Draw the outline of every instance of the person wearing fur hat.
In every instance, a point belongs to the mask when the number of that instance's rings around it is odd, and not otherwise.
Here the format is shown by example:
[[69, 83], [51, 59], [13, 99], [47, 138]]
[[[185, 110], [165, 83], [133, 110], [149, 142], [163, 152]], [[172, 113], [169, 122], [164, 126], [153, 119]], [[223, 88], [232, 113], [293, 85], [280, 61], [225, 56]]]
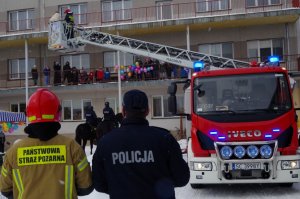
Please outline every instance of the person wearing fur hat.
[[125, 198], [136, 199], [175, 199], [175, 194], [174, 187], [179, 187], [184, 186], [188, 183], [190, 176], [188, 165], [182, 157], [181, 149], [178, 143], [168, 130], [162, 128], [150, 126], [146, 118], [149, 112], [148, 99], [145, 93], [139, 90], [130, 90], [124, 94], [123, 101], [123, 114], [125, 118], [122, 122], [121, 127], [114, 129], [109, 133], [103, 136], [97, 143], [97, 148], [92, 161], [92, 169], [93, 183], [97, 191], [109, 194], [111, 199], [121, 199]]
[[29, 124], [24, 130], [28, 137], [20, 140], [12, 145], [10, 149], [6, 152], [0, 178], [0, 190], [3, 195], [9, 198], [51, 199], [56, 198], [76, 198], [79, 196], [87, 195], [93, 191], [92, 179], [90, 166], [86, 156], [80, 145], [77, 144], [74, 139], [59, 135], [58, 132], [61, 126], [60, 123], [61, 107], [60, 102], [56, 95], [47, 89], [43, 88], [33, 93], [29, 99], [26, 109], [26, 114]]

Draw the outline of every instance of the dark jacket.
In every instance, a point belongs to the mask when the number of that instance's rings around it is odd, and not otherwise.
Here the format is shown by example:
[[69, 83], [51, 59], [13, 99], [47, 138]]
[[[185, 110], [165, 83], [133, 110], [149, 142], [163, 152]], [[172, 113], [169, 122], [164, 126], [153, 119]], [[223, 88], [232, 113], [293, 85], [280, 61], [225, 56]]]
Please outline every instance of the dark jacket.
[[111, 121], [113, 121], [115, 116], [115, 114], [112, 108], [108, 106], [106, 106], [103, 110], [104, 120]]
[[85, 115], [86, 119], [86, 123], [87, 123], [93, 126], [97, 126], [97, 116], [94, 110], [92, 109], [90, 109], [86, 111]]
[[32, 68], [31, 71], [32, 75], [32, 79], [38, 79], [38, 70], [36, 68]]
[[65, 20], [68, 24], [73, 25], [74, 25], [74, 18], [73, 13], [67, 13], [65, 17]]
[[143, 119], [124, 119], [121, 128], [113, 130], [98, 141], [97, 149], [93, 157], [92, 167], [93, 183], [97, 191], [109, 194], [111, 199], [164, 199], [162, 198], [175, 199], [175, 194], [174, 187], [181, 187], [188, 183], [190, 175], [188, 165], [182, 157], [180, 146], [173, 136], [165, 129], [154, 127], [150, 127], [147, 120]]

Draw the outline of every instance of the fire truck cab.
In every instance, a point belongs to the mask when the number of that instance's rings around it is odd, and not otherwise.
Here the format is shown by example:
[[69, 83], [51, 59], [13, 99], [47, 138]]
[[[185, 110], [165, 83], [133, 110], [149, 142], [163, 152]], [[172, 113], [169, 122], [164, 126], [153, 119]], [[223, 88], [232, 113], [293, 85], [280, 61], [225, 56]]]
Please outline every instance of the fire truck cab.
[[[300, 156], [297, 152], [299, 143], [298, 142], [297, 117], [292, 98], [292, 91], [288, 74], [286, 70], [277, 66], [237, 68], [214, 70], [204, 70], [193, 74], [190, 83], [190, 87], [185, 99], [190, 101], [188, 115], [191, 122], [190, 136], [188, 134], [188, 147], [187, 151], [188, 161], [191, 173], [190, 183], [193, 188], [198, 188], [202, 185], [209, 184], [257, 183], [284, 183], [290, 185], [300, 181]], [[176, 81], [169, 89], [171, 110], [174, 114], [175, 103]]]

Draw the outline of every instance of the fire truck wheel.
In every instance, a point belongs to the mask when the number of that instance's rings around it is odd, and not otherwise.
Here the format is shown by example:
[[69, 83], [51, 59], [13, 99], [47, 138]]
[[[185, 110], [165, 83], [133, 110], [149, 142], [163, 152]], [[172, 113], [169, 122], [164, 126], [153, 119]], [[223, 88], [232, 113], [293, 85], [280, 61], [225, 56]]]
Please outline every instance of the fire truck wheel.
[[293, 185], [293, 183], [280, 183], [279, 185], [282, 187], [292, 187]]
[[199, 189], [204, 187], [204, 185], [202, 184], [190, 184], [193, 189]]

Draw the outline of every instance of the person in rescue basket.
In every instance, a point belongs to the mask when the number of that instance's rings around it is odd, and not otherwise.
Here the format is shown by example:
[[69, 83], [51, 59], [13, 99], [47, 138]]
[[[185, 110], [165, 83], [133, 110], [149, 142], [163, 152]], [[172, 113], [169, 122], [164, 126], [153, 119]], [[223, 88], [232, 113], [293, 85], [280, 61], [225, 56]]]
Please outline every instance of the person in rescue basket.
[[61, 110], [60, 102], [56, 95], [47, 89], [39, 89], [33, 93], [29, 99], [26, 109], [26, 115], [30, 124], [24, 130], [29, 136], [21, 140], [16, 143], [7, 151], [1, 172], [0, 181], [0, 189], [2, 194], [9, 198], [40, 199], [57, 199], [62, 198], [73, 199], [79, 196], [87, 195], [94, 190], [92, 182], [91, 169], [89, 163], [85, 154], [81, 147], [73, 139], [57, 134], [61, 126], [59, 122]]
[[93, 183], [97, 191], [107, 193], [111, 199], [175, 199], [175, 194], [174, 187], [181, 187], [188, 183], [190, 175], [188, 166], [182, 156], [180, 147], [178, 143], [168, 130], [161, 128], [150, 126], [146, 118], [149, 112], [148, 103], [148, 99], [145, 93], [139, 90], [131, 90], [125, 93], [123, 100], [123, 113], [125, 117], [120, 128], [113, 130], [98, 141], [96, 151], [93, 157], [92, 166]]

